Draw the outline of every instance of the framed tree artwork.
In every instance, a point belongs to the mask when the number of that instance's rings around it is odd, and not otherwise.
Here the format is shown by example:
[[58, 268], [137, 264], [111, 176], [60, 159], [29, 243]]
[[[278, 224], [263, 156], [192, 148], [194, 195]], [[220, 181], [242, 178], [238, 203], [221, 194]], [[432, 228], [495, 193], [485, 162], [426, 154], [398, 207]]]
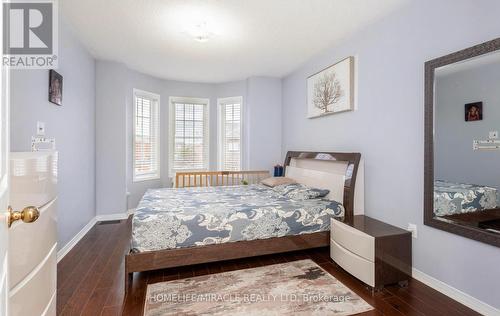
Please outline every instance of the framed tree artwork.
[[350, 111], [354, 109], [354, 57], [350, 56], [331, 66], [307, 78], [308, 110], [308, 118], [313, 118], [322, 116], [346, 111]]

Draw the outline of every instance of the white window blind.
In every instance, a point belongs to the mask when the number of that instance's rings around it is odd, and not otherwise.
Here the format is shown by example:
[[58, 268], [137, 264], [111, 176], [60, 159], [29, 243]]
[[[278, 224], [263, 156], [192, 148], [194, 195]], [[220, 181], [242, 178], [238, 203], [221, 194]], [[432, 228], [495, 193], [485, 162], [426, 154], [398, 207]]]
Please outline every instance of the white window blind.
[[242, 97], [234, 97], [232, 98], [226, 98], [218, 100], [219, 108], [219, 168], [224, 171], [237, 171], [242, 170], [242, 128]]
[[209, 166], [208, 115], [208, 99], [176, 98], [171, 98], [170, 111], [171, 120], [170, 129], [170, 142], [171, 146], [170, 155], [170, 173], [172, 177], [178, 171], [197, 171], [208, 170]]
[[134, 125], [133, 180], [138, 181], [156, 179], [160, 178], [159, 136], [159, 96], [151, 93], [134, 89]]

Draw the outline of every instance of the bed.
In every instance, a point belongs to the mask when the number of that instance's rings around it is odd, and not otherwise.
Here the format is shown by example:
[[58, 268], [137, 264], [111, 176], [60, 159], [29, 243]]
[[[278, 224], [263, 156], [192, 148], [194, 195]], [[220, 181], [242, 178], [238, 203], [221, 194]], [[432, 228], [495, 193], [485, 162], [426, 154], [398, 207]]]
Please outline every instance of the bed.
[[[137, 272], [285, 252], [327, 246], [329, 245], [329, 220], [332, 216], [345, 221], [351, 221], [354, 215], [363, 213], [363, 183], [361, 157], [360, 153], [303, 152], [292, 151], [287, 153], [284, 164], [286, 177], [290, 177], [307, 186], [328, 190], [328, 195], [321, 199], [299, 200], [284, 197], [281, 193], [259, 184], [227, 187], [223, 186], [181, 189], [157, 189], [147, 191], [133, 216], [131, 249], [125, 260], [125, 279], [127, 291], [133, 272]], [[357, 181], [360, 189], [355, 190]]]
[[200, 246], [230, 242], [297, 235], [329, 230], [329, 219], [333, 217], [342, 218], [344, 214], [344, 207], [338, 202], [320, 198], [302, 200], [285, 196], [279, 191], [295, 185], [285, 185], [273, 188], [260, 184], [249, 185], [206, 187], [175, 189], [167, 188], [148, 190], [136, 210], [133, 220], [132, 252], [139, 252]]
[[472, 184], [456, 183], [440, 180], [436, 180], [434, 183], [434, 212], [436, 216], [444, 216], [482, 211], [492, 209], [496, 209], [500, 200], [500, 197], [498, 189], [492, 187]]

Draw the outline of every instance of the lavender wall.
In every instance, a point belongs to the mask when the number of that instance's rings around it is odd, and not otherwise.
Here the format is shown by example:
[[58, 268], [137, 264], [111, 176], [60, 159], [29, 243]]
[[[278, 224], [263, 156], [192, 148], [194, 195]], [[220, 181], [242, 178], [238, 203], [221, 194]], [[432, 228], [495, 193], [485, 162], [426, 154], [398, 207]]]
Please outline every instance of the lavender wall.
[[93, 58], [80, 43], [72, 33], [67, 23], [61, 17], [59, 32], [59, 67], [57, 71], [64, 77], [63, 88], [63, 106], [58, 106], [47, 101], [48, 97], [48, 86], [49, 70], [15, 70], [11, 72], [10, 92], [11, 104], [11, 151], [31, 151], [31, 136], [36, 134], [36, 124], [38, 120], [46, 123], [46, 137], [55, 137], [59, 155], [58, 178], [58, 247], [61, 248], [75, 236], [95, 215], [95, 68], [95, 62]]
[[277, 163], [283, 163], [284, 155], [280, 155], [280, 148], [282, 143], [281, 126], [282, 108], [281, 89], [282, 87], [280, 79], [265, 77], [253, 77], [248, 79], [247, 86], [247, 106], [250, 112], [247, 113], [249, 130], [247, 132], [248, 151], [247, 152], [250, 170], [264, 170], [269, 169]]
[[[498, 248], [428, 227], [423, 225], [423, 173], [424, 141], [423, 136], [424, 116], [423, 97], [425, 61], [498, 37], [500, 33], [500, 2], [491, 0], [476, 1], [456, 0], [420, 0], [414, 1], [383, 20], [357, 33], [308, 62], [298, 70], [283, 79], [283, 139], [282, 154], [289, 150], [316, 150], [359, 151], [364, 155], [366, 171], [366, 214], [404, 228], [410, 223], [418, 223], [418, 239], [413, 239], [413, 263], [415, 268], [500, 309], [500, 293], [498, 289], [500, 252]], [[357, 110], [317, 119], [306, 119], [306, 77], [339, 60], [352, 54], [357, 57]]]
[[96, 215], [102, 215], [120, 213], [127, 209], [126, 184], [126, 144], [125, 140], [126, 126], [126, 78], [127, 72], [120, 63], [97, 61], [95, 81], [96, 89]]

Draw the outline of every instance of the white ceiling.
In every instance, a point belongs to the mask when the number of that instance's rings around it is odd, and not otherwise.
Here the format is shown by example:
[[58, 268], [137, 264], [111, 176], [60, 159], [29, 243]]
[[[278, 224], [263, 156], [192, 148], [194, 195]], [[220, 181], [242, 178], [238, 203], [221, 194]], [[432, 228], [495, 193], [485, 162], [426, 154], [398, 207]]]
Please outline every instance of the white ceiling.
[[[162, 78], [198, 82], [223, 82], [244, 79], [251, 76], [270, 76], [281, 77], [287, 75], [309, 59], [353, 32], [389, 14], [408, 0], [64, 0], [59, 2], [64, 17], [74, 28], [78, 36], [96, 58], [119, 61], [138, 71]], [[201, 43], [194, 40], [189, 34], [190, 29], [205, 21], [213, 36], [209, 41]]]

